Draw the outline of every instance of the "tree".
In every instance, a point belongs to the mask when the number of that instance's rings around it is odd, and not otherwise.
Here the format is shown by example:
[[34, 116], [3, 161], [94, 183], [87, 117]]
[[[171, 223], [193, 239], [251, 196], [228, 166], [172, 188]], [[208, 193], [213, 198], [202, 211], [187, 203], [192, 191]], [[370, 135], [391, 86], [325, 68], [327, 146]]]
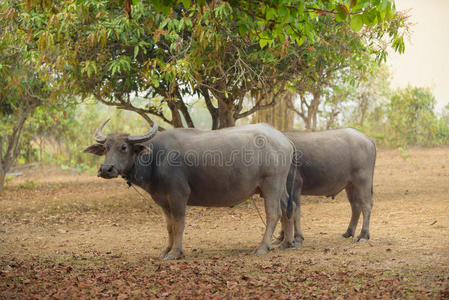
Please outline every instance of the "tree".
[[387, 125], [388, 131], [388, 140], [393, 144], [401, 146], [412, 145], [431, 145], [440, 142], [448, 137], [442, 137], [440, 129], [445, 129], [440, 126], [439, 121], [434, 111], [436, 100], [429, 88], [425, 88], [409, 86], [405, 88], [396, 90], [393, 94], [390, 101], [387, 112], [388, 121]]
[[43, 80], [38, 68], [37, 47], [22, 28], [22, 21], [17, 13], [16, 7], [9, 2], [3, 2], [0, 5], [0, 117], [1, 121], [0, 130], [0, 191], [3, 187], [6, 174], [12, 166], [20, 151], [19, 145], [25, 123], [35, 110], [37, 106], [42, 105], [50, 94], [47, 86]]
[[[326, 121], [326, 128], [331, 128], [335, 126], [356, 126], [360, 128], [365, 127], [367, 120], [377, 117], [372, 112], [380, 109], [388, 103], [391, 94], [390, 85], [390, 76], [388, 68], [385, 64], [379, 64], [372, 60], [367, 59], [364, 68], [350, 68], [346, 70], [343, 77], [338, 77], [332, 81], [330, 87], [325, 94], [325, 99], [321, 108], [321, 115]], [[381, 122], [375, 121], [376, 125]], [[375, 124], [368, 124], [370, 126]]]
[[339, 86], [346, 82], [355, 81], [355, 73], [365, 72], [368, 66], [373, 60], [369, 51], [359, 34], [357, 34], [350, 30], [349, 25], [336, 22], [333, 18], [325, 17], [316, 23], [316, 31], [321, 30], [321, 39], [309, 46], [307, 50], [302, 53], [301, 60], [303, 66], [301, 71], [289, 86], [299, 95], [299, 104], [290, 106], [295, 113], [300, 116], [304, 123], [306, 130], [316, 130], [318, 125], [318, 119], [323, 100], [327, 96], [333, 110], [329, 116], [330, 121], [336, 116], [336, 103], [342, 95], [338, 95]]
[[296, 94], [289, 92], [285, 92], [281, 97], [281, 99], [275, 102], [275, 105], [267, 109], [257, 111], [251, 119], [252, 123], [267, 123], [280, 130], [285, 130], [292, 129], [294, 124], [294, 112], [289, 108], [292, 106], [296, 96]]
[[[334, 27], [341, 23], [358, 32], [365, 23], [370, 26], [365, 29], [378, 39], [386, 35], [392, 36], [390, 42], [397, 50], [403, 51], [402, 35], [400, 31], [402, 19], [397, 15], [391, 1], [294, 1], [288, 2], [232, 1], [124, 1], [105, 1], [101, 2], [85, 0], [74, 2], [69, 0], [56, 2], [29, 1], [30, 31], [40, 36], [39, 45], [48, 67], [56, 67], [51, 71], [58, 75], [60, 89], [85, 95], [93, 95], [101, 102], [137, 112], [151, 123], [148, 114], [155, 115], [174, 127], [194, 127], [186, 99], [194, 95], [201, 95], [211, 115], [214, 129], [233, 125], [237, 119], [246, 117], [257, 111], [274, 105], [278, 95], [283, 93], [292, 73], [297, 73], [303, 65], [297, 63], [302, 53], [321, 39], [322, 29], [317, 29], [317, 24], [326, 19], [335, 19]], [[370, 47], [380, 58], [384, 57], [385, 49]], [[254, 107], [244, 100], [255, 96]]]

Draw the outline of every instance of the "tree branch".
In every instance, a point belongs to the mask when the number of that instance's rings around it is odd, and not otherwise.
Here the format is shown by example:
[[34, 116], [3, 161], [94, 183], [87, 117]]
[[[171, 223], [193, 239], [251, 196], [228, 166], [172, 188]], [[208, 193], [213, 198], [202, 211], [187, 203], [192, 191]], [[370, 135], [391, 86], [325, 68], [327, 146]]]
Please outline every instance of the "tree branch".
[[187, 107], [184, 101], [183, 100], [178, 88], [176, 88], [176, 95], [178, 96], [178, 100], [179, 108], [186, 121], [188, 127], [191, 128], [195, 128], [194, 122], [193, 121], [191, 117]]
[[[144, 109], [138, 108], [134, 106], [130, 103], [124, 102], [122, 99], [118, 99], [119, 102], [108, 101], [103, 98], [103, 97], [96, 92], [93, 93], [94, 97], [100, 102], [108, 106], [113, 106], [122, 109], [135, 112], [137, 113], [145, 119], [150, 125], [150, 126], [154, 126], [154, 122], [153, 121], [147, 114], [151, 114], [156, 116], [160, 118], [164, 121], [169, 124], [173, 123], [165, 117], [162, 112], [159, 112], [153, 109]], [[159, 126], [159, 131], [164, 131], [165, 129], [163, 127]]]
[[234, 114], [234, 118], [237, 120], [238, 119], [243, 118], [252, 114], [256, 112], [257, 111], [267, 109], [274, 106], [276, 104], [275, 97], [273, 97], [269, 103], [264, 104], [260, 104], [261, 102], [261, 100], [256, 103], [251, 109], [239, 114]]

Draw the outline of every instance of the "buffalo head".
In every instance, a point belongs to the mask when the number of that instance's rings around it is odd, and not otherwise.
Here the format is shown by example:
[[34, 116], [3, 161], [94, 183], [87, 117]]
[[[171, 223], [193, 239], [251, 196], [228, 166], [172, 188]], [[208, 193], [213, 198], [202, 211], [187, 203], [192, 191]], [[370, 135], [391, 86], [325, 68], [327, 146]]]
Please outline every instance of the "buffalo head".
[[94, 138], [98, 143], [88, 147], [82, 152], [98, 155], [106, 155], [105, 160], [98, 170], [98, 176], [108, 179], [115, 178], [119, 175], [125, 176], [133, 167], [139, 153], [144, 150], [150, 150], [144, 143], [154, 137], [159, 127], [155, 121], [152, 130], [143, 135], [115, 134], [110, 134], [105, 137], [102, 133], [102, 129], [109, 120], [109, 118], [98, 127], [94, 134]]

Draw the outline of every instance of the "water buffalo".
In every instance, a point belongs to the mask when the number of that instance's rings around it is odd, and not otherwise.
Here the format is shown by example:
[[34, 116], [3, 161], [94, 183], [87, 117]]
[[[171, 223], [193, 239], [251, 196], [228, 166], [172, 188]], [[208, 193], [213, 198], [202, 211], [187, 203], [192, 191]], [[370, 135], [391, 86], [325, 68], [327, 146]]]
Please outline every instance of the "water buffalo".
[[282, 133], [266, 124], [248, 125], [212, 131], [205, 131], [194, 129], [173, 129], [157, 133], [157, 123], [147, 134], [136, 136], [125, 134], [110, 134], [104, 137], [102, 130], [107, 120], [95, 132], [94, 137], [97, 143], [85, 149], [84, 152], [105, 156], [105, 160], [98, 172], [98, 176], [105, 178], [123, 177], [131, 184], [135, 184], [146, 190], [163, 210], [166, 219], [169, 238], [168, 246], [160, 256], [165, 259], [175, 259], [182, 256], [182, 237], [184, 228], [186, 205], [218, 207], [233, 206], [247, 199], [258, 192], [264, 199], [267, 225], [262, 241], [256, 250], [256, 255], [268, 252], [274, 230], [282, 212], [283, 226], [286, 233], [281, 246], [288, 247], [293, 241], [293, 218], [289, 218], [292, 211], [292, 199], [286, 191], [286, 182], [293, 156], [293, 145]]
[[[296, 173], [294, 180], [293, 196], [296, 206], [294, 214], [294, 229], [295, 245], [301, 245], [304, 238], [300, 226], [300, 195], [334, 196], [345, 189], [352, 210], [352, 214], [347, 231], [342, 236], [346, 238], [353, 237], [361, 213], [363, 213], [363, 223], [360, 235], [355, 240], [369, 240], [369, 225], [372, 206], [373, 182], [373, 175], [376, 156], [376, 148], [374, 143], [364, 134], [353, 128], [347, 128], [317, 132], [304, 132], [293, 130], [283, 132], [294, 144], [296, 149], [295, 156]], [[287, 190], [291, 192], [292, 178], [291, 170], [287, 182]], [[274, 243], [278, 243], [283, 240], [283, 232]]]

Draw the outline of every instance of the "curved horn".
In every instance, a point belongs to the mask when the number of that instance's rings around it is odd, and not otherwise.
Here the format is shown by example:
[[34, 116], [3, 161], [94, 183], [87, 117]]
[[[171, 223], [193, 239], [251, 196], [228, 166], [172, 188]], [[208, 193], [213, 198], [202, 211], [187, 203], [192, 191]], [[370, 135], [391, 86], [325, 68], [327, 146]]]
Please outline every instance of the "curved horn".
[[106, 140], [106, 136], [105, 136], [102, 134], [102, 130], [105, 125], [110, 119], [107, 119], [109, 120], [104, 121], [96, 130], [94, 134], [94, 138], [98, 143], [103, 144], [104, 144]]
[[146, 134], [140, 135], [133, 135], [135, 136], [130, 135], [127, 137], [127, 141], [131, 143], [142, 143], [151, 139], [157, 133], [158, 129], [158, 125], [155, 120], [153, 120], [153, 124], [154, 124], [153, 128], [148, 132]]

